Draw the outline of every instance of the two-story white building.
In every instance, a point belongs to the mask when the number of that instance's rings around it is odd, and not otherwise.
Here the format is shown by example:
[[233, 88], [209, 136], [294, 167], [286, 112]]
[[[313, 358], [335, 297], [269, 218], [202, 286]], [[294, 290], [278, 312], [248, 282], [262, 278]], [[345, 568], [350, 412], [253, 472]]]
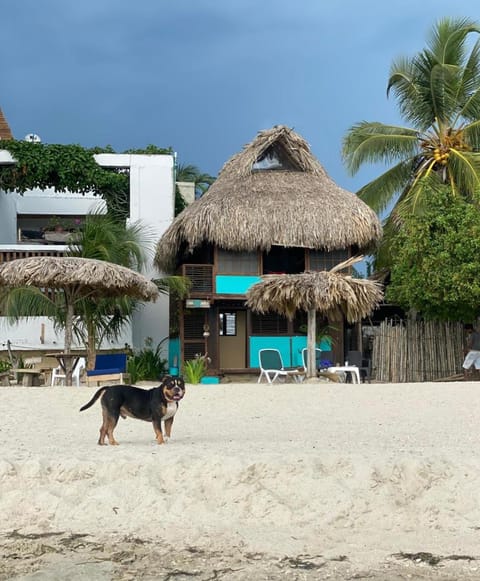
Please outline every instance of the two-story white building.
[[[22, 257], [48, 255], [62, 255], [66, 248], [61, 242], [48, 240], [39, 235], [53, 217], [80, 219], [93, 209], [105, 208], [103, 200], [92, 194], [63, 193], [52, 190], [31, 190], [22, 195], [0, 190], [0, 262]], [[130, 221], [142, 221], [158, 240], [174, 218], [174, 155], [99, 154], [95, 156], [98, 164], [104, 167], [128, 168], [130, 177]], [[154, 346], [169, 335], [168, 297], [162, 296], [153, 304], [146, 304], [134, 316], [132, 323], [117, 342], [101, 345], [106, 349], [122, 348], [127, 344], [136, 348], [142, 348], [147, 337], [152, 338]], [[0, 352], [6, 349], [8, 340], [15, 349], [34, 350], [40, 349], [50, 350], [63, 347], [64, 339], [55, 332], [52, 322], [47, 318], [30, 319], [12, 327], [4, 317], [0, 317]], [[1, 149], [1, 139], [12, 139], [12, 133], [0, 109], [0, 164], [14, 164], [15, 160], [8, 151]], [[151, 262], [144, 273], [149, 278], [160, 277]], [[153, 257], [154, 248], [150, 250]]]

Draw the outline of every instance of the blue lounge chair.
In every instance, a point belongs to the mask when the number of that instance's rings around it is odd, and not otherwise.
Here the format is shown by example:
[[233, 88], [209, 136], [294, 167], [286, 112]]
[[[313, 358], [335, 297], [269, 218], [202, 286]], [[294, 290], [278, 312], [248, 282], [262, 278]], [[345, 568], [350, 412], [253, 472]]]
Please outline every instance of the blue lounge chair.
[[96, 355], [95, 364], [95, 368], [92, 370], [87, 370], [87, 384], [95, 383], [99, 386], [99, 382], [112, 381], [123, 383], [126, 374], [127, 356], [125, 353], [117, 353], [113, 354], [100, 354]]

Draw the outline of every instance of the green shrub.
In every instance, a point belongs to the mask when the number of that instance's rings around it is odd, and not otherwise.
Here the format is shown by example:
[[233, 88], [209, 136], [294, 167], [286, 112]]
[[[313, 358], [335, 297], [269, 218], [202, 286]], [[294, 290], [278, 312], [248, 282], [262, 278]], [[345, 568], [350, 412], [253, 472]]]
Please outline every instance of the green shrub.
[[148, 337], [145, 341], [145, 347], [137, 352], [135, 352], [127, 359], [127, 372], [129, 373], [132, 383], [143, 380], [150, 380], [154, 381], [159, 379], [163, 375], [167, 373], [168, 367], [168, 362], [161, 354], [163, 344], [167, 339], [162, 340], [154, 350], [152, 347], [152, 340]]
[[5, 360], [0, 360], [0, 373], [8, 371], [12, 368], [12, 364], [9, 361]]
[[187, 383], [198, 384], [207, 371], [207, 362], [204, 356], [197, 356], [192, 360], [184, 361], [183, 370], [184, 379]]

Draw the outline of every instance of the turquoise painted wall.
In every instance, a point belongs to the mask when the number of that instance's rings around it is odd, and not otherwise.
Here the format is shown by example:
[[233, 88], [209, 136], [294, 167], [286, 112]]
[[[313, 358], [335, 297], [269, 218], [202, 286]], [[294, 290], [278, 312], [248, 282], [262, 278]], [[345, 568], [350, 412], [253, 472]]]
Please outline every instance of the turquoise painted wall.
[[285, 367], [291, 367], [291, 344], [290, 337], [278, 337], [280, 336], [272, 337], [263, 336], [259, 337], [255, 336], [250, 338], [250, 361], [249, 366], [253, 368], [259, 368], [259, 364], [258, 353], [259, 349], [268, 348], [273, 348], [279, 350]]
[[[296, 367], [303, 366], [302, 355], [302, 350], [307, 347], [307, 338], [304, 334], [300, 336], [253, 336], [249, 337], [250, 357], [249, 367], [254, 368], [259, 368], [258, 353], [259, 349], [268, 348], [278, 349], [281, 354], [283, 363], [285, 367]], [[331, 348], [329, 340], [323, 340], [317, 347], [324, 351], [330, 351]]]
[[245, 294], [252, 285], [260, 281], [262, 277], [256, 276], [244, 276], [222, 275], [216, 275], [216, 294]]

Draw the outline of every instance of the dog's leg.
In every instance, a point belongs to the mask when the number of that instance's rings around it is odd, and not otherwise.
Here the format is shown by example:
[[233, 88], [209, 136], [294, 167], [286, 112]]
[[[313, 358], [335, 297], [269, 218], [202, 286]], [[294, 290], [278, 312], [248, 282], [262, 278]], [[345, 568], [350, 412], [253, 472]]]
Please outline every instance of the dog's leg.
[[164, 422], [165, 426], [165, 440], [169, 440], [171, 436], [171, 434], [173, 423], [174, 417], [172, 416], [173, 417], [169, 418]]
[[99, 435], [98, 445], [106, 445], [105, 443], [105, 439], [107, 435], [109, 419], [108, 413], [106, 409], [102, 406], [102, 415], [103, 419], [102, 424], [99, 431], [100, 431], [100, 437]]
[[118, 413], [116, 416], [109, 416], [109, 419], [107, 431], [107, 435], [109, 442], [110, 445], [119, 445], [119, 443], [115, 440], [113, 432], [118, 422], [119, 417]]
[[157, 443], [160, 445], [165, 443], [165, 442], [162, 431], [161, 423], [161, 419], [159, 417], [155, 417], [152, 419], [153, 427], [155, 432]]
[[105, 445], [105, 437], [107, 437], [110, 445], [118, 445], [118, 443], [115, 439], [113, 433], [118, 421], [119, 417], [119, 411], [113, 413], [109, 411], [106, 405], [104, 405], [102, 400], [102, 409], [103, 421], [102, 425], [100, 429], [100, 435], [98, 443], [100, 445]]

